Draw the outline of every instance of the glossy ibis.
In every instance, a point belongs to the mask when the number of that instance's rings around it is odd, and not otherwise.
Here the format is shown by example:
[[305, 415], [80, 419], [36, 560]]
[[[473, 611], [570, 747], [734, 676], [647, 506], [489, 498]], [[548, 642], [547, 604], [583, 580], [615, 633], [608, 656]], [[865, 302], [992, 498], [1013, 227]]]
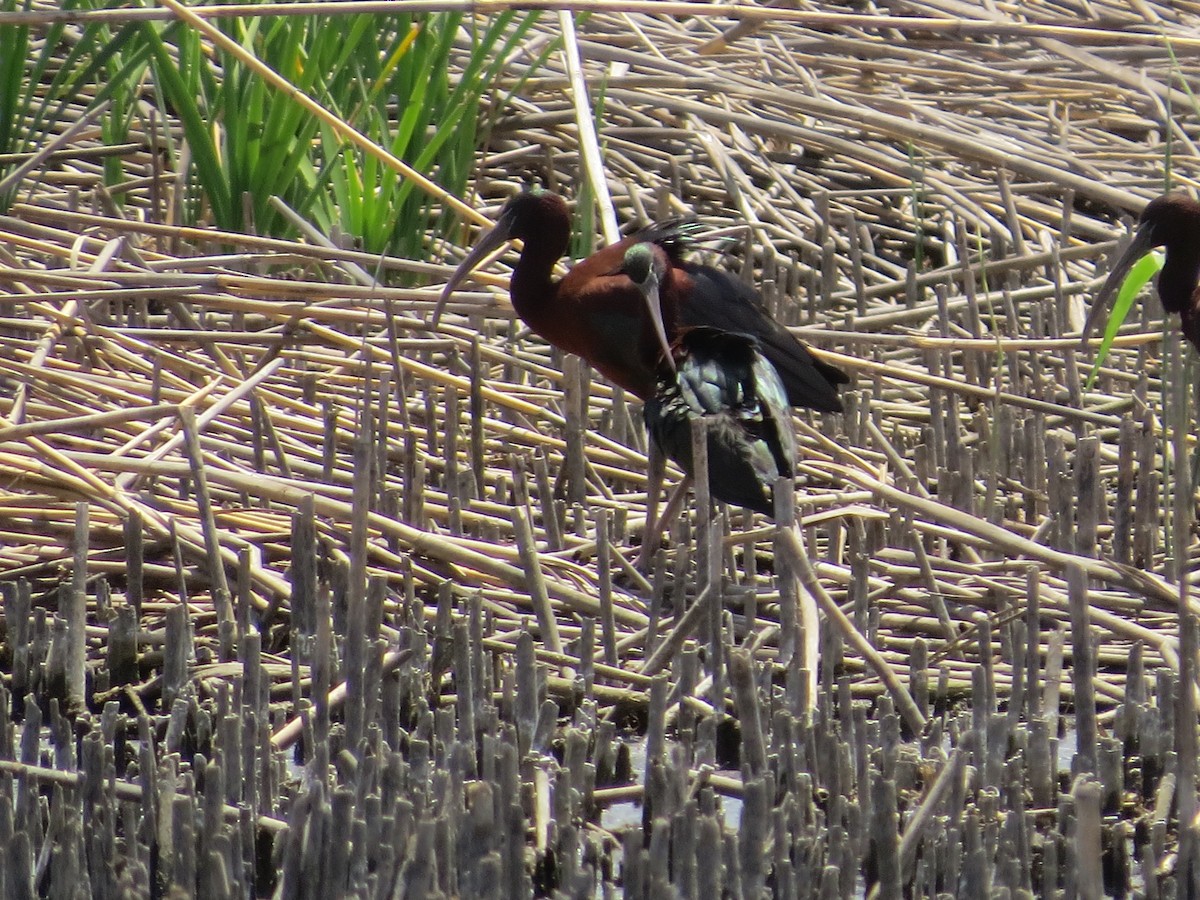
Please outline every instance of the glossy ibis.
[[1165, 260], [1157, 282], [1158, 294], [1165, 310], [1180, 314], [1182, 334], [1200, 351], [1200, 292], [1197, 288], [1200, 277], [1200, 203], [1185, 194], [1174, 192], [1158, 196], [1147, 205], [1140, 216], [1138, 228], [1132, 241], [1114, 265], [1107, 279], [1097, 294], [1082, 333], [1086, 341], [1102, 313], [1106, 311], [1131, 267], [1152, 249], [1161, 246], [1165, 247]]
[[[692, 422], [705, 419], [709, 494], [723, 502], [751, 509], [775, 518], [774, 489], [779, 478], [794, 476], [797, 447], [790, 420], [787, 391], [778, 371], [760, 350], [759, 340], [753, 335], [706, 326], [686, 326], [678, 329], [671, 349], [672, 365], [659, 365], [656, 392], [644, 405], [646, 428], [662, 454], [676, 462], [691, 479], [693, 472]], [[651, 312], [659, 305], [662, 282], [672, 276], [672, 262], [661, 247], [645, 241], [632, 243], [624, 253], [622, 269], [643, 295]], [[799, 583], [794, 593], [803, 641], [801, 663], [808, 674], [808, 700], [811, 707], [816, 701], [820, 616], [816, 600]], [[798, 562], [805, 558], [798, 525], [786, 522], [792, 527], [785, 529]], [[648, 521], [645, 549], [655, 532]]]
[[[774, 517], [773, 488], [779, 476], [793, 476], [796, 450], [785, 388], [773, 365], [759, 351], [759, 341], [751, 335], [705, 326], [679, 328], [672, 349], [673, 365], [660, 367], [655, 394], [645, 402], [644, 413], [648, 432], [663, 454], [677, 463], [688, 476], [693, 476], [691, 422], [700, 417], [708, 418], [707, 440], [710, 493], [717, 499]], [[662, 250], [648, 242], [633, 243], [624, 254], [623, 270], [646, 298], [647, 308], [653, 310], [660, 302], [660, 283], [670, 272], [670, 264]]]
[[564, 199], [548, 191], [530, 190], [513, 196], [502, 208], [495, 227], [483, 237], [450, 278], [433, 314], [434, 327], [454, 289], [481, 260], [507, 240], [520, 239], [525, 244], [511, 277], [510, 294], [514, 310], [533, 331], [563, 351], [577, 354], [613, 382], [645, 401], [655, 396], [663, 343], [641, 294], [623, 271], [625, 252], [636, 243], [652, 243], [669, 268], [660, 284], [661, 313], [667, 342], [673, 340], [681, 328], [703, 326], [750, 335], [758, 341], [759, 350], [777, 370], [790, 404], [825, 411], [842, 410], [836, 387], [849, 379], [841, 370], [816, 360], [796, 337], [766, 313], [754, 291], [736, 278], [713, 267], [684, 261], [683, 253], [695, 240], [697, 224], [678, 221], [653, 225], [599, 251], [574, 266], [559, 282], [553, 279], [553, 267], [567, 250], [570, 234], [570, 215]]

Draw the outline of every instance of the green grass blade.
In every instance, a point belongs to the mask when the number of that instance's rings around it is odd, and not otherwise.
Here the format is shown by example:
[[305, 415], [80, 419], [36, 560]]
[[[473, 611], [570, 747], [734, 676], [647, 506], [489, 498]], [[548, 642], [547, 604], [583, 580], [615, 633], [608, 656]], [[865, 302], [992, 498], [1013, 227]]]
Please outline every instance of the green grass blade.
[[203, 97], [198, 69], [202, 64], [197, 37], [187, 31], [179, 30], [178, 63], [171, 56], [156, 27], [151, 23], [144, 23], [142, 33], [151, 49], [153, 74], [165, 100], [173, 109], [181, 123], [190, 148], [197, 177], [219, 227], [234, 230], [240, 225], [240, 206], [231, 195], [229, 175], [222, 163], [220, 149], [202, 111]]
[[[29, 30], [27, 26], [0, 26], [0, 153], [11, 153], [16, 147], [24, 107], [27, 100], [25, 67], [29, 44]], [[9, 12], [16, 11], [18, 5], [10, 0], [4, 0], [0, 5], [0, 11]], [[22, 12], [28, 8], [28, 3], [21, 5]]]
[[1106, 323], [1104, 335], [1087, 379], [1086, 388], [1090, 390], [1101, 366], [1105, 361], [1117, 334], [1132, 306], [1135, 299], [1145, 285], [1161, 270], [1165, 256], [1160, 252], [1150, 252], [1133, 266], [1121, 285], [1111, 313]]
[[[114, 33], [107, 23], [91, 23], [73, 30], [69, 40], [65, 38], [66, 22], [56, 22], [36, 31], [37, 41], [31, 41], [32, 32], [24, 26], [0, 25], [0, 152], [20, 152], [38, 145], [52, 125], [70, 118], [69, 106], [83, 102], [93, 105], [111, 100], [110, 109], [101, 125], [106, 141], [122, 141], [136, 103], [131, 86], [137, 84], [147, 56], [129, 48], [137, 29], [126, 27]], [[62, 9], [85, 11], [109, 6], [104, 0], [63, 0]], [[10, 12], [34, 8], [30, 0], [0, 0], [0, 11]], [[111, 179], [119, 178], [121, 161], [111, 157], [104, 162], [106, 175]]]

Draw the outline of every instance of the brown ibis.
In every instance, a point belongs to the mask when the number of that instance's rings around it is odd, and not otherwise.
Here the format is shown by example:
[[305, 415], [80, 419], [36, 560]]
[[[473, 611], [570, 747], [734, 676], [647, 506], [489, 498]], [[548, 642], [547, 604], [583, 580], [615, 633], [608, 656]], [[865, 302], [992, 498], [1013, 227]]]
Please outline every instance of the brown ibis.
[[[682, 255], [695, 240], [696, 222], [677, 221], [653, 225], [597, 252], [575, 265], [561, 280], [554, 281], [553, 268], [567, 251], [570, 234], [570, 214], [564, 199], [553, 193], [537, 189], [520, 192], [504, 204], [496, 223], [458, 267], [445, 287], [432, 317], [435, 328], [449, 296], [475, 266], [507, 240], [518, 239], [525, 243], [511, 277], [510, 294], [515, 312], [536, 333], [561, 350], [579, 355], [614, 383], [645, 401], [656, 395], [663, 342], [671, 342], [682, 328], [702, 326], [749, 335], [757, 341], [759, 352], [776, 368], [790, 405], [826, 411], [842, 410], [836, 387], [849, 379], [841, 370], [815, 359], [803, 344], [765, 311], [755, 292], [738, 279], [718, 269], [684, 260]], [[659, 286], [664, 335], [658, 331], [641, 292], [623, 271], [625, 252], [637, 243], [650, 243], [668, 266]]]
[[1157, 281], [1158, 294], [1165, 310], [1180, 315], [1183, 335], [1200, 351], [1200, 291], [1197, 284], [1200, 279], [1200, 202], [1183, 193], [1173, 192], [1158, 196], [1147, 205], [1140, 216], [1138, 228], [1132, 241], [1115, 263], [1108, 277], [1097, 294], [1083, 330], [1083, 339], [1087, 339], [1101, 316], [1108, 308], [1129, 271], [1136, 262], [1156, 247], [1165, 247], [1165, 260]]
[[[705, 419], [709, 494], [719, 500], [775, 517], [774, 488], [781, 478], [794, 476], [797, 449], [784, 382], [753, 335], [704, 325], [679, 328], [670, 349], [669, 364], [659, 365], [656, 393], [644, 403], [646, 429], [663, 455], [675, 461], [690, 479], [693, 475], [692, 422]], [[672, 264], [663, 248], [645, 240], [628, 245], [623, 258], [623, 271], [641, 292], [651, 313], [660, 305], [661, 284], [672, 275]], [[811, 706], [816, 699], [820, 617], [817, 601], [798, 584], [795, 591], [797, 616], [803, 640], [800, 661], [808, 676], [808, 701]], [[797, 524], [780, 523], [791, 526], [784, 529], [793, 554], [804, 552]]]

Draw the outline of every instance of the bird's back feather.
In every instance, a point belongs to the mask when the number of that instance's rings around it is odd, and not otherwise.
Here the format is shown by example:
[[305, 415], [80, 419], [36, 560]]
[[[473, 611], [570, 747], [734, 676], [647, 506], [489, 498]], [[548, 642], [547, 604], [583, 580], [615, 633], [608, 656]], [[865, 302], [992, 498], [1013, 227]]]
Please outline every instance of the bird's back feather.
[[815, 359], [806, 346], [763, 309], [755, 292], [741, 281], [727, 273], [709, 266], [687, 263], [682, 267], [693, 282], [694, 296], [678, 310], [682, 326], [708, 326], [727, 331], [751, 335], [757, 340], [761, 352], [774, 367], [786, 391], [789, 404], [833, 413], [843, 409], [835, 386], [849, 382], [848, 376], [839, 369]]
[[677, 372], [662, 375], [658, 393], [644, 406], [648, 430], [665, 454], [692, 475], [691, 421], [705, 416], [710, 421], [707, 444], [710, 491], [718, 500], [773, 515], [772, 490], [777, 477], [793, 475], [796, 449], [784, 385], [752, 336], [703, 327], [686, 330], [677, 341]]

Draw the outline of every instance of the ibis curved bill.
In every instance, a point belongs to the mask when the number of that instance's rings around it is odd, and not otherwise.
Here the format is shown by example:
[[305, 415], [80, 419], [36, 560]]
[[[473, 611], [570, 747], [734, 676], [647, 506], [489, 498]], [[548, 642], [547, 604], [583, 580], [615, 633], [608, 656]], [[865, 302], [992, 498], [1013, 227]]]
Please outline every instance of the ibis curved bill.
[[1184, 193], [1172, 192], [1160, 196], [1151, 201], [1142, 212], [1134, 238], [1114, 264], [1112, 270], [1095, 297], [1082, 333], [1084, 342], [1088, 339], [1096, 324], [1109, 307], [1131, 268], [1153, 248], [1165, 247], [1165, 259], [1157, 280], [1157, 292], [1165, 311], [1180, 314], [1182, 334], [1200, 351], [1200, 203]]

